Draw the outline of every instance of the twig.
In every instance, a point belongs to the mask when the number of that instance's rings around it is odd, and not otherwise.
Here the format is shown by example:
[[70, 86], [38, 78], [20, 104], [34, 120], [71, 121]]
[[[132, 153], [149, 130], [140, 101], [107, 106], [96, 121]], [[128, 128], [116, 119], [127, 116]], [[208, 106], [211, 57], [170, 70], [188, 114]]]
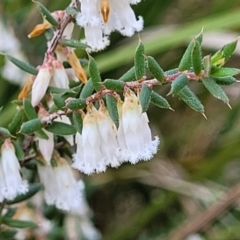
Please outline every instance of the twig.
[[211, 222], [217, 218], [240, 198], [240, 184], [237, 184], [229, 190], [226, 193], [222, 200], [211, 206], [203, 212], [198, 215], [195, 217], [187, 220], [187, 221], [171, 232], [167, 238], [167, 240], [182, 240], [184, 239], [189, 235], [193, 233], [197, 232], [201, 230]]

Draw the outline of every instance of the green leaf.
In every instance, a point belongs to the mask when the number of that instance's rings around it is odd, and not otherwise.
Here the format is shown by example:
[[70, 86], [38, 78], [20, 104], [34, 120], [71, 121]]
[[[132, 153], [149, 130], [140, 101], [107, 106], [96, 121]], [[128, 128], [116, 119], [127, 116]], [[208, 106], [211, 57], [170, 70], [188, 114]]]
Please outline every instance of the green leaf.
[[17, 208], [18, 207], [9, 207], [5, 215], [3, 216], [10, 218], [12, 218], [16, 212]]
[[201, 31], [196, 37], [195, 35], [195, 39], [199, 42], [200, 46], [202, 44], [203, 36], [203, 27]]
[[228, 76], [230, 77], [223, 77], [219, 78], [221, 77], [216, 78], [218, 77], [213, 77], [213, 78], [217, 84], [222, 85], [230, 85], [236, 83], [237, 81], [234, 77]]
[[185, 86], [178, 94], [178, 95], [188, 106], [194, 110], [203, 114], [204, 114], [204, 107], [199, 100], [196, 95], [192, 92], [188, 86]]
[[15, 220], [10, 218], [4, 217], [3, 217], [2, 221], [5, 225], [15, 228], [34, 228], [38, 226], [33, 222], [29, 221]]
[[89, 47], [88, 45], [78, 40], [68, 39], [60, 39], [59, 42], [61, 45], [68, 46], [73, 48], [77, 48], [84, 49], [84, 50], [88, 47]]
[[5, 57], [15, 65], [20, 68], [20, 69], [33, 75], [37, 75], [38, 74], [38, 70], [33, 66], [20, 60], [16, 59], [16, 58], [11, 56], [7, 54], [5, 54]]
[[66, 12], [69, 16], [70, 15], [74, 17], [78, 14], [78, 12], [75, 8], [69, 7], [66, 8]]
[[120, 81], [127, 82], [134, 81], [136, 80], [135, 73], [136, 69], [135, 71], [135, 66], [134, 66], [131, 68], [124, 74], [119, 78]]
[[212, 56], [208, 55], [204, 57], [203, 60], [204, 75], [204, 76], [208, 77], [210, 74], [212, 65], [211, 64], [211, 57]]
[[52, 124], [44, 128], [46, 129], [46, 130], [55, 134], [58, 135], [62, 136], [67, 135], [71, 135], [76, 133], [76, 130], [74, 126], [64, 123], [60, 122], [53, 121], [55, 122], [52, 122]]
[[23, 107], [26, 115], [29, 120], [32, 119], [38, 118], [38, 116], [36, 112], [29, 99], [24, 99], [23, 102]]
[[134, 60], [135, 70], [135, 74], [136, 80], [138, 80], [142, 79], [142, 77], [146, 75], [145, 62], [145, 55], [144, 57], [145, 49], [144, 44], [140, 41], [135, 52]]
[[11, 200], [7, 200], [6, 203], [9, 205], [19, 203], [24, 201], [30, 198], [36, 194], [38, 192], [43, 189], [43, 185], [40, 183], [32, 183], [31, 185], [30, 183], [29, 189], [27, 193], [18, 195], [15, 199]]
[[41, 129], [40, 130], [34, 131], [34, 134], [39, 138], [43, 139], [48, 140], [49, 138], [45, 132]]
[[192, 51], [191, 60], [192, 58], [192, 64], [194, 72], [197, 76], [201, 73], [202, 67], [202, 61], [201, 46], [197, 40], [195, 38], [194, 40], [194, 45]]
[[179, 69], [177, 68], [173, 69], [171, 69], [164, 72], [165, 75], [173, 75], [178, 73], [179, 71]]
[[238, 40], [238, 39], [228, 44], [224, 45], [222, 49], [223, 53], [223, 55], [227, 61], [230, 57], [231, 57], [235, 50], [237, 46]]
[[8, 230], [4, 229], [6, 230], [1, 229], [1, 231], [0, 240], [16, 240], [15, 237], [15, 236], [17, 232], [16, 230]]
[[8, 129], [3, 127], [0, 127], [0, 138], [4, 138], [3, 139], [12, 137], [12, 136]]
[[53, 16], [52, 16], [50, 11], [43, 5], [39, 2], [35, 1], [33, 1], [36, 5], [40, 12], [43, 18], [47, 20], [52, 26], [57, 27], [58, 25], [58, 23]]
[[148, 84], [143, 84], [141, 89], [139, 99], [140, 97], [140, 103], [142, 107], [142, 112], [146, 112], [148, 109], [151, 99], [151, 94], [152, 90], [151, 88], [146, 85]]
[[83, 124], [83, 120], [81, 114], [77, 113], [78, 112], [73, 112], [72, 118], [73, 124], [77, 131], [81, 134], [82, 132]]
[[15, 152], [17, 157], [20, 161], [24, 160], [25, 154], [20, 143], [18, 142], [14, 142]]
[[149, 56], [147, 58], [147, 67], [152, 74], [159, 82], [163, 82], [164, 78], [165, 77], [164, 72], [157, 62], [153, 57]]
[[91, 96], [94, 91], [94, 88], [93, 83], [91, 77], [83, 87], [81, 92], [79, 98], [84, 99], [85, 99], [90, 96]]
[[192, 62], [191, 57], [194, 46], [194, 41], [192, 40], [188, 46], [180, 61], [180, 63], [178, 67], [179, 71], [191, 70], [190, 69], [192, 65]]
[[212, 95], [217, 98], [221, 100], [227, 104], [229, 105], [229, 100], [227, 96], [223, 90], [214, 80], [215, 79], [209, 78], [203, 78], [202, 81], [203, 84]]
[[172, 110], [172, 108], [170, 106], [170, 105], [166, 99], [161, 96], [156, 92], [152, 91], [151, 94], [151, 103], [157, 106], [158, 107], [167, 109], [171, 109]]
[[24, 118], [24, 111], [25, 110], [21, 109], [17, 111], [14, 116], [11, 122], [9, 123], [8, 127], [9, 131], [13, 134], [17, 134], [16, 133], [20, 128], [21, 125]]
[[93, 85], [95, 90], [99, 92], [102, 87], [100, 83], [101, 83], [101, 80], [100, 73], [97, 66], [96, 62], [90, 55], [89, 58], [89, 73], [92, 80]]
[[184, 87], [188, 85], [189, 81], [186, 74], [182, 74], [180, 75], [172, 82], [171, 87], [170, 93], [168, 95], [172, 94], [175, 95], [179, 93]]
[[29, 134], [34, 132], [40, 130], [43, 126], [40, 120], [41, 119], [36, 118], [38, 119], [32, 119], [28, 121], [23, 123], [20, 129], [20, 133], [25, 134]]
[[106, 88], [114, 91], [121, 92], [124, 90], [124, 82], [119, 80], [110, 79], [106, 79], [103, 83]]
[[240, 74], [240, 69], [234, 68], [222, 68], [218, 69], [218, 70], [211, 73], [211, 76], [216, 77], [226, 77], [233, 76], [239, 74]]
[[65, 100], [57, 94], [52, 94], [54, 104], [59, 108], [57, 109], [63, 109], [65, 106]]
[[48, 92], [50, 92], [52, 94], [63, 94], [67, 93], [71, 91], [71, 89], [63, 88], [52, 87], [48, 87]]
[[78, 98], [80, 99], [75, 99], [70, 101], [70, 102], [67, 103], [67, 107], [72, 110], [76, 110], [85, 108], [87, 106], [86, 104], [86, 100], [84, 99]]
[[115, 124], [118, 129], [119, 123], [119, 119], [117, 107], [117, 101], [113, 96], [107, 95], [106, 98], [106, 106], [108, 110], [109, 114], [111, 118]]
[[54, 34], [54, 32], [52, 28], [47, 29], [45, 30], [44, 35], [47, 41], [49, 41], [53, 38]]

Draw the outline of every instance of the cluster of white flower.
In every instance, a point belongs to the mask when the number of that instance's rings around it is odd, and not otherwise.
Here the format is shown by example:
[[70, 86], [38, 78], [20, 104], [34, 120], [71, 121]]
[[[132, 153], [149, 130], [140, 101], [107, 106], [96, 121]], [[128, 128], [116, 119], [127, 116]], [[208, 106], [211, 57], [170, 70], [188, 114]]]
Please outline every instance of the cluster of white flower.
[[28, 185], [27, 181], [23, 180], [20, 173], [20, 165], [15, 153], [15, 149], [10, 139], [6, 138], [4, 142], [1, 147], [0, 169], [0, 202], [1, 202], [5, 199], [9, 200], [13, 200], [18, 194], [23, 194], [27, 192], [28, 190]]
[[85, 43], [90, 47], [87, 51], [97, 51], [103, 49], [110, 44], [108, 37], [112, 31], [119, 31], [123, 35], [128, 37], [133, 35], [135, 31], [141, 31], [143, 27], [143, 20], [141, 16], [136, 20], [135, 14], [130, 5], [139, 3], [142, 0], [85, 0], [80, 0], [81, 4], [81, 12], [77, 14], [76, 20], [78, 25], [84, 28], [85, 34]]
[[83, 127], [82, 134], [77, 133], [76, 136], [77, 151], [74, 157], [73, 167], [87, 174], [97, 173], [106, 171], [106, 166], [117, 167], [124, 162], [129, 162], [134, 164], [141, 160], [150, 160], [157, 151], [159, 140], [157, 136], [153, 141], [148, 123], [147, 113], [142, 113], [142, 109], [138, 98], [134, 92], [129, 89], [127, 89], [125, 93], [125, 101], [118, 100], [119, 128], [117, 129], [103, 103], [102, 103], [98, 111], [93, 105], [89, 105], [85, 116], [83, 120]]

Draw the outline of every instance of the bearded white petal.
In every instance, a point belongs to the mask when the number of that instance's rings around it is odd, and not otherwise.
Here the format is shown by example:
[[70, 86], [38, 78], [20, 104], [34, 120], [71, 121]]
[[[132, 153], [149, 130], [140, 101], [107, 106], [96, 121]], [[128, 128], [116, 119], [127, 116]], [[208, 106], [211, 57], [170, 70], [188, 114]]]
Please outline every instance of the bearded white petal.
[[52, 156], [54, 149], [54, 137], [53, 133], [47, 131], [43, 129], [43, 130], [48, 137], [48, 139], [37, 138], [38, 142], [38, 144], [39, 150], [47, 164], [49, 165], [51, 161]]

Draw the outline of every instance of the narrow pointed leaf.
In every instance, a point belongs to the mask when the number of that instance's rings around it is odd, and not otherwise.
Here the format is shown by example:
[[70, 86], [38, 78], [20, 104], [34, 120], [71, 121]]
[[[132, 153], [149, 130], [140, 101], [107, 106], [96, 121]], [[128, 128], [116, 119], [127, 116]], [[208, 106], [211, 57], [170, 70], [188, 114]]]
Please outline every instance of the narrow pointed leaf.
[[213, 77], [214, 80], [217, 84], [222, 85], [230, 85], [236, 83], [237, 81], [234, 77], [228, 76], [230, 77]]
[[195, 39], [199, 42], [200, 46], [202, 44], [203, 36], [203, 28], [199, 34], [195, 36]]
[[146, 112], [148, 109], [151, 99], [151, 95], [152, 89], [145, 84], [143, 84], [141, 90], [140, 95], [139, 99], [140, 97], [140, 103], [142, 107], [142, 112]]
[[100, 83], [101, 81], [100, 73], [95, 60], [90, 56], [89, 57], [89, 73], [92, 80], [93, 85], [95, 90], [98, 91], [100, 90], [102, 86], [101, 85]]
[[33, 228], [38, 226], [33, 222], [29, 221], [15, 220], [10, 218], [4, 217], [3, 217], [2, 221], [5, 225], [15, 228]]
[[66, 8], [66, 13], [74, 17], [78, 14], [78, 12], [75, 8], [69, 7]]
[[201, 47], [199, 43], [195, 38], [194, 40], [194, 45], [192, 51], [191, 60], [192, 58], [192, 64], [194, 72], [197, 76], [201, 73], [202, 67], [202, 60]]
[[136, 80], [135, 73], [136, 69], [135, 71], [135, 66], [133, 66], [133, 67], [129, 69], [126, 73], [122, 75], [123, 76], [119, 78], [120, 81], [127, 82], [134, 81]]
[[180, 63], [178, 67], [179, 71], [191, 70], [190, 69], [192, 65], [192, 62], [191, 57], [194, 45], [194, 41], [192, 40], [189, 44], [186, 50], [181, 59]]
[[227, 44], [224, 46], [223, 47], [222, 52], [223, 50], [223, 55], [226, 59], [227, 60], [230, 58], [236, 49], [238, 41], [238, 39], [234, 41], [228, 44]]
[[43, 189], [43, 185], [40, 183], [32, 183], [31, 185], [30, 183], [29, 189], [27, 193], [18, 195], [15, 199], [11, 200], [7, 200], [6, 204], [7, 203], [9, 205], [18, 203], [26, 200], [30, 198], [36, 194], [38, 192]]
[[28, 121], [23, 123], [20, 129], [20, 133], [25, 134], [29, 134], [34, 132], [40, 130], [43, 126], [40, 120], [41, 119], [35, 118], [37, 119], [32, 119]]
[[20, 143], [16, 141], [15, 143], [14, 141], [14, 146], [16, 155], [19, 161], [20, 159], [20, 161], [24, 160], [25, 154]]
[[41, 129], [40, 130], [34, 131], [34, 134], [39, 138], [43, 139], [48, 140], [49, 138], [45, 132]]
[[1, 127], [0, 128], [0, 138], [8, 138], [12, 137], [11, 133], [10, 132], [7, 128]]
[[116, 126], [118, 129], [119, 123], [119, 119], [117, 107], [117, 100], [113, 97], [109, 95], [107, 95], [106, 98], [106, 106], [108, 110], [109, 114]]
[[149, 56], [147, 58], [147, 67], [152, 74], [159, 82], [163, 82], [164, 78], [165, 77], [164, 72], [157, 62], [153, 57]]
[[218, 70], [211, 73], [211, 76], [216, 77], [226, 77], [233, 76], [239, 74], [240, 74], [240, 69], [234, 68], [222, 68], [218, 69]]
[[204, 113], [204, 107], [197, 97], [190, 89], [188, 86], [185, 86], [178, 94], [178, 95], [189, 107], [198, 112], [203, 113]]
[[85, 99], [90, 96], [91, 96], [94, 91], [94, 87], [93, 84], [92, 79], [89, 79], [87, 83], [84, 85], [80, 94], [80, 97], [79, 98]]
[[11, 133], [15, 135], [18, 130], [19, 130], [21, 125], [24, 118], [24, 111], [25, 110], [21, 109], [17, 111], [14, 116], [11, 122], [9, 123], [8, 128]]
[[57, 94], [52, 94], [54, 104], [59, 108], [57, 109], [63, 109], [65, 106], [65, 100]]
[[170, 105], [167, 100], [157, 93], [153, 91], [151, 93], [151, 103], [157, 106], [158, 107], [167, 109], [171, 109]]
[[75, 99], [71, 101], [68, 103], [67, 102], [67, 107], [72, 110], [76, 110], [85, 108], [86, 106], [86, 100], [84, 99], [78, 98], [80, 99]]
[[171, 94], [175, 95], [179, 93], [184, 87], [188, 85], [189, 81], [186, 74], [182, 74], [180, 75], [173, 81], [171, 85], [171, 89], [169, 94]]
[[173, 69], [171, 69], [164, 72], [165, 76], [168, 75], [166, 76], [170, 75], [173, 75], [178, 73], [179, 71], [179, 69], [177, 68]]
[[51, 14], [51, 13], [45, 6], [40, 3], [41, 2], [34, 1], [34, 2], [39, 10], [43, 18], [47, 20], [52, 26], [56, 27], [58, 26], [58, 22], [55, 19]]
[[5, 54], [6, 58], [10, 61], [15, 65], [20, 68], [20, 69], [33, 75], [37, 75], [38, 71], [35, 67], [29, 64], [17, 59], [16, 58], [11, 56], [7, 54]]
[[38, 118], [38, 116], [36, 112], [29, 99], [24, 99], [23, 102], [24, 111], [26, 115], [29, 120], [32, 119]]
[[59, 42], [61, 45], [68, 46], [74, 48], [86, 49], [88, 46], [88, 45], [78, 40], [68, 39], [60, 39]]
[[142, 77], [146, 75], [145, 62], [144, 56], [145, 50], [144, 44], [140, 41], [135, 52], [134, 60], [135, 70], [135, 74], [136, 80], [140, 80]]
[[52, 124], [44, 128], [46, 129], [46, 130], [55, 134], [58, 135], [62, 136], [67, 135], [71, 135], [76, 133], [76, 130], [74, 126], [64, 123], [60, 122], [52, 122]]
[[106, 79], [103, 83], [106, 88], [114, 91], [121, 92], [124, 90], [124, 82], [119, 80], [110, 79]]
[[74, 112], [72, 116], [72, 118], [73, 124], [76, 129], [80, 134], [82, 133], [83, 121], [81, 114], [80, 114], [76, 112]]
[[71, 89], [65, 88], [50, 87], [48, 87], [48, 92], [50, 92], [52, 94], [63, 94], [73, 91]]
[[215, 79], [209, 78], [203, 78], [202, 81], [203, 84], [212, 95], [217, 98], [228, 104], [229, 102], [229, 100], [227, 96], [223, 90], [214, 80]]

